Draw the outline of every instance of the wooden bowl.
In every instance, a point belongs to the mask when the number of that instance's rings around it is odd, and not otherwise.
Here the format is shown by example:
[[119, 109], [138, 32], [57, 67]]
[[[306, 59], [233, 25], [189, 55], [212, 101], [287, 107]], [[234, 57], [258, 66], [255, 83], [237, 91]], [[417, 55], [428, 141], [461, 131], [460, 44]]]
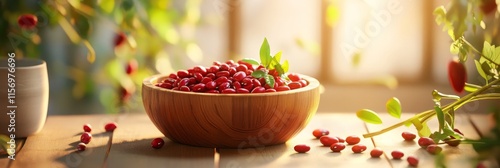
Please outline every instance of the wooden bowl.
[[143, 80], [142, 91], [143, 104], [149, 117], [156, 127], [168, 138], [176, 142], [189, 145], [205, 147], [238, 148], [260, 147], [284, 143], [303, 129], [307, 124], [318, 108], [320, 96], [319, 89], [319, 82], [312, 77], [301, 75], [310, 84], [305, 87], [283, 92], [249, 94], [217, 94], [176, 91], [158, 87], [154, 85], [169, 76], [163, 75], [156, 75]]

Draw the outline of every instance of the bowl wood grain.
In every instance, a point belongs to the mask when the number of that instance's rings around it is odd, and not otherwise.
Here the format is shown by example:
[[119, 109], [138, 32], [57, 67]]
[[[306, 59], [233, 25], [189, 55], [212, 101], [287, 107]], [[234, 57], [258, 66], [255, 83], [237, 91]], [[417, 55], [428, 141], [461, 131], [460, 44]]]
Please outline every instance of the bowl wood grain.
[[143, 80], [142, 92], [143, 104], [149, 117], [156, 127], [168, 138], [179, 143], [196, 146], [207, 147], [238, 148], [259, 147], [284, 143], [303, 129], [317, 110], [319, 103], [319, 82], [312, 77], [301, 75], [310, 84], [305, 87], [283, 92], [248, 94], [217, 94], [176, 91], [158, 87], [154, 85], [169, 76], [163, 75], [156, 75]]

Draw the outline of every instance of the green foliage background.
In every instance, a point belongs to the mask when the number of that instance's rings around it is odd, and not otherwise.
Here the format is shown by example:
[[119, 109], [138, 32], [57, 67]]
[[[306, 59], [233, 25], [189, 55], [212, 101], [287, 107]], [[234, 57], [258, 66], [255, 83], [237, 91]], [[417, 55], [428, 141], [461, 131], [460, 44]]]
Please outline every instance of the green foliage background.
[[[192, 59], [200, 59], [201, 51], [193, 39], [182, 36], [181, 32], [194, 31], [199, 23], [201, 0], [176, 1], [172, 0], [63, 0], [27, 0], [13, 1], [0, 1], [0, 53], [5, 53], [0, 57], [5, 57], [8, 52], [16, 52], [16, 58], [28, 57], [41, 58], [47, 62], [51, 87], [49, 113], [98, 113], [104, 111], [108, 113], [116, 113], [122, 111], [142, 111], [142, 104], [140, 98], [140, 85], [145, 77], [164, 71], [173, 70], [183, 68], [182, 57], [188, 56]], [[37, 16], [39, 22], [36, 28], [32, 30], [21, 29], [17, 24], [17, 18], [23, 14], [33, 14]], [[125, 65], [131, 60], [136, 60], [139, 65], [138, 71], [130, 75], [125, 74]], [[127, 37], [126, 44], [114, 47], [114, 36], [120, 32], [125, 33]], [[122, 99], [124, 92], [133, 95], [128, 99]], [[162, 60], [162, 71], [157, 68], [158, 60]], [[106, 37], [102, 36], [102, 30], [108, 30]]]

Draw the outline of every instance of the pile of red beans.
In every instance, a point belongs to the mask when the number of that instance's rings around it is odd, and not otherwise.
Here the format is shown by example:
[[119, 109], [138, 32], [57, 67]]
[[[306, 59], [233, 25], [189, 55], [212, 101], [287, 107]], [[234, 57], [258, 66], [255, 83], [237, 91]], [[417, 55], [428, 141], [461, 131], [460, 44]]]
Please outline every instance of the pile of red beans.
[[[168, 89], [190, 92], [221, 93], [227, 94], [232, 93], [254, 93], [277, 92], [291, 90], [301, 88], [307, 86], [308, 82], [295, 73], [289, 73], [283, 78], [275, 69], [269, 70], [262, 65], [254, 66], [248, 63], [241, 61], [235, 62], [231, 60], [224, 63], [216, 61], [211, 67], [196, 66], [187, 70], [180, 70], [176, 73], [172, 73], [165, 79], [156, 84], [156, 86]], [[261, 71], [266, 73], [274, 78], [274, 86], [272, 87], [267, 84], [265, 77], [256, 78], [251, 74], [255, 71]]]

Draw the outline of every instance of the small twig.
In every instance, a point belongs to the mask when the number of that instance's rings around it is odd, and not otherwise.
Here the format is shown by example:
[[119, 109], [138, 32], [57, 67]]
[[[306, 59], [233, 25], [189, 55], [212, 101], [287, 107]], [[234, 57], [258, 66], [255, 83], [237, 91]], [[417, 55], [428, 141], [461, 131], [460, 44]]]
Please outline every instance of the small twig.
[[492, 60], [484, 55], [478, 50], [470, 43], [466, 40], [464, 39], [466, 38], [462, 37], [459, 39], [461, 40], [466, 44], [474, 51], [479, 54], [479, 55], [487, 60], [492, 63], [496, 65], [496, 66], [500, 66], [500, 64], [497, 63]]

